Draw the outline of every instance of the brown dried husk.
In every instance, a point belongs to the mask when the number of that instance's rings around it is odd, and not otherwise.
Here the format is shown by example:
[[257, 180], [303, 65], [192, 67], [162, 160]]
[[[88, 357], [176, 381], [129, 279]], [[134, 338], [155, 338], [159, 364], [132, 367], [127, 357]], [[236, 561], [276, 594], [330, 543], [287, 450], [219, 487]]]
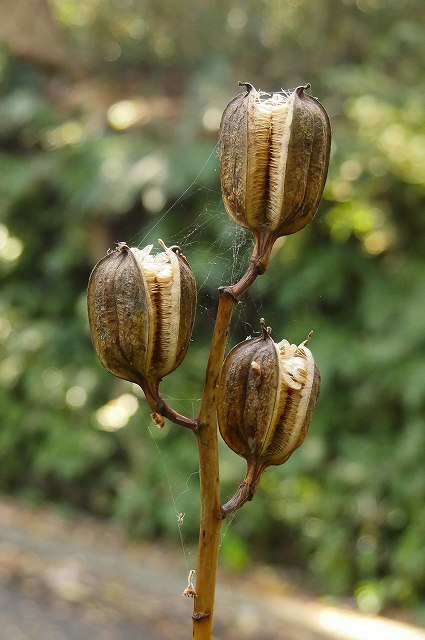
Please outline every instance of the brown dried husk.
[[90, 329], [95, 350], [104, 367], [116, 376], [143, 385], [147, 379], [153, 389], [157, 381], [177, 368], [181, 363], [189, 346], [196, 309], [196, 283], [192, 272], [185, 258], [178, 253], [168, 249], [166, 253], [172, 269], [172, 279], [157, 277], [154, 266], [147, 270], [143, 266], [143, 250], [131, 249], [122, 242], [117, 249], [104, 257], [95, 267], [90, 277], [88, 288], [88, 312]]
[[89, 325], [94, 349], [104, 367], [115, 376], [133, 382], [139, 383], [146, 370], [146, 356], [152, 312], [146, 281], [142, 275], [133, 254], [126, 245], [107, 255], [96, 264], [90, 276], [87, 295]]
[[267, 235], [274, 239], [280, 236], [291, 234], [303, 228], [315, 215], [325, 184], [329, 162], [331, 134], [329, 118], [323, 106], [313, 97], [305, 93], [306, 87], [299, 87], [288, 96], [273, 96], [267, 100], [262, 100], [259, 93], [248, 84], [248, 89], [232, 100], [223, 112], [220, 129], [220, 169], [223, 199], [229, 215], [238, 224], [251, 230], [255, 236]]
[[[266, 466], [282, 464], [304, 440], [313, 414], [319, 392], [320, 376], [311, 353], [306, 347], [304, 343], [298, 347], [289, 344], [286, 355], [282, 353], [265, 330], [261, 337], [240, 343], [230, 351], [224, 362], [220, 379], [218, 399], [218, 419], [220, 432], [227, 445], [236, 453], [246, 459], [249, 467], [254, 467], [261, 472]], [[293, 357], [304, 358], [306, 365], [306, 375], [301, 375], [303, 383], [291, 378], [285, 367], [285, 357], [287, 361], [294, 362]]]

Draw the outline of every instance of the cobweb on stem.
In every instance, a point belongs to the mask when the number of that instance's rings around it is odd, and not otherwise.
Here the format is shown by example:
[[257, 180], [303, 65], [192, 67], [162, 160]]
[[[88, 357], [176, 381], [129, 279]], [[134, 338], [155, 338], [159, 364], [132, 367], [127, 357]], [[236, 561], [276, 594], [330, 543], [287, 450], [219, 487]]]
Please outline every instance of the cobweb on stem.
[[[194, 270], [198, 289], [198, 305], [193, 344], [181, 368], [194, 367], [190, 359], [196, 358], [196, 368], [200, 368], [196, 351], [196, 338], [200, 330], [207, 344], [206, 331], [212, 332], [218, 300], [217, 291], [219, 286], [236, 282], [244, 272], [252, 254], [252, 239], [250, 234], [233, 223], [228, 217], [221, 199], [220, 188], [212, 189], [198, 185], [200, 176], [210, 162], [216, 162], [217, 144], [211, 152], [197, 176], [172, 205], [146, 229], [128, 241], [140, 247], [150, 244], [157, 245], [157, 238], [161, 237], [167, 246], [178, 245]], [[179, 442], [170, 443], [171, 437], [163, 438], [163, 434], [149, 426], [149, 433], [160, 461], [175, 520], [186, 569], [189, 570], [190, 548], [186, 541], [185, 531], [195, 531], [195, 523], [189, 520], [199, 517], [195, 513], [195, 504], [198, 498], [198, 490], [192, 480], [198, 473], [196, 447], [193, 442], [185, 442], [183, 446], [194, 450], [186, 455], [191, 460], [185, 464], [186, 472], [180, 472], [181, 458], [173, 453], [173, 446], [179, 446]], [[178, 383], [179, 371], [163, 380], [162, 388], [164, 399], [179, 410], [185, 410], [190, 417], [196, 416], [199, 409], [200, 397], [182, 397], [186, 391]], [[245, 337], [257, 333], [255, 308], [248, 309], [243, 299], [235, 308], [233, 325]], [[167, 230], [170, 216], [175, 216], [182, 221], [187, 220], [195, 197], [200, 211], [191, 222], [171, 235]], [[226, 521], [221, 534], [221, 546], [235, 515]], [[199, 394], [202, 387], [204, 371], [199, 371], [198, 382]], [[167, 424], [165, 430], [168, 437], [176, 427]], [[185, 433], [178, 437], [190, 438], [191, 434]], [[206, 366], [206, 351], [201, 363]]]

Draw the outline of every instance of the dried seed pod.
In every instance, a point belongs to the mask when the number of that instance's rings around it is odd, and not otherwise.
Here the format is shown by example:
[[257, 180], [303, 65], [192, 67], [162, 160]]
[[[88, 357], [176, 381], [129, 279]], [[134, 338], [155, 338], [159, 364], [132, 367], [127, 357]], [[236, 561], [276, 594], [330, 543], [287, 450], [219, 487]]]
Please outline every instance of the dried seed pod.
[[119, 243], [116, 249], [105, 256], [93, 269], [88, 286], [88, 312], [90, 329], [95, 350], [104, 367], [116, 376], [139, 384], [144, 388], [154, 389], [161, 378], [170, 373], [180, 365], [187, 351], [193, 327], [196, 305], [196, 284], [191, 268], [177, 247], [168, 249], [160, 242], [165, 250], [155, 256], [151, 256], [152, 244], [142, 249], [130, 248], [124, 243]]
[[234, 98], [224, 110], [220, 127], [220, 161], [223, 198], [228, 214], [238, 224], [251, 230], [258, 241], [260, 250], [266, 246], [270, 248], [277, 237], [291, 234], [303, 228], [315, 214], [324, 188], [329, 162], [331, 133], [329, 118], [323, 106], [305, 91], [311, 85], [301, 86], [291, 92], [284, 91], [270, 95], [256, 90], [246, 82], [246, 91]]
[[[306, 435], [314, 410], [319, 392], [320, 376], [311, 352], [307, 347], [307, 340], [297, 346], [283, 340], [276, 344], [270, 336], [270, 331], [263, 328], [261, 337], [240, 343], [229, 352], [223, 365], [219, 386], [218, 405], [218, 417], [220, 432], [227, 445], [236, 453], [246, 459], [248, 468], [247, 477], [241, 486], [243, 502], [252, 497], [263, 470], [270, 465], [279, 465], [286, 461], [297, 447], [301, 445]], [[233, 502], [227, 511], [236, 509]]]

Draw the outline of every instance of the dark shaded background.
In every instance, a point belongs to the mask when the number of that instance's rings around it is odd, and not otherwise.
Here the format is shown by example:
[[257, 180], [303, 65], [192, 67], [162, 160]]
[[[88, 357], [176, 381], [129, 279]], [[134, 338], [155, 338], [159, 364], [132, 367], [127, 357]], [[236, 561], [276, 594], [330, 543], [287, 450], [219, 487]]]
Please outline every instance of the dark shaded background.
[[[182, 367], [163, 384], [171, 403], [193, 416], [198, 406], [216, 303], [216, 288], [241, 274], [251, 249], [250, 238], [228, 221], [221, 204], [216, 141], [221, 112], [242, 79], [262, 89], [292, 88], [307, 81], [329, 112], [333, 129], [333, 151], [328, 182], [318, 215], [308, 228], [281, 243], [267, 274], [256, 283], [237, 310], [230, 344], [256, 332], [261, 315], [273, 329], [274, 338], [300, 343], [313, 328], [312, 349], [322, 374], [322, 394], [306, 444], [283, 467], [269, 470], [254, 501], [233, 519], [222, 546], [222, 562], [237, 570], [263, 559], [291, 569], [320, 595], [353, 596], [362, 611], [377, 612], [397, 606], [424, 620], [425, 570], [425, 358], [425, 143], [424, 40], [425, 6], [421, 0], [230, 1], [118, 0], [2, 0], [0, 31], [0, 269], [2, 284], [0, 303], [0, 490], [35, 504], [51, 499], [66, 509], [76, 508], [123, 522], [131, 536], [179, 541], [181, 531], [187, 544], [196, 542], [198, 518], [196, 446], [191, 434], [167, 425], [161, 432], [151, 426], [144, 400], [133, 386], [107, 375], [94, 356], [87, 327], [84, 291], [92, 265], [118, 240], [141, 246], [161, 238], [168, 244], [180, 243], [196, 274], [200, 301], [193, 343]], [[222, 446], [223, 499], [232, 494], [243, 473], [243, 464]], [[183, 528], [178, 529], [176, 514], [185, 513]]]

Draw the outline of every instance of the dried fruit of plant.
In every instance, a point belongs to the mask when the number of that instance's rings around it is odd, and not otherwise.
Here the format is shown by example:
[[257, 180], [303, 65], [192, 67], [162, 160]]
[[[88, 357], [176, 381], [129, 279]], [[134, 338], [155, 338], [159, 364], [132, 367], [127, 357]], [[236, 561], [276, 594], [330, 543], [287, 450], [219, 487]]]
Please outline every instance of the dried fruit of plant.
[[140, 384], [145, 392], [155, 390], [161, 378], [175, 370], [181, 363], [187, 351], [193, 327], [196, 305], [196, 285], [192, 270], [178, 247], [168, 248], [159, 240], [165, 251], [151, 256], [152, 244], [142, 249], [130, 248], [124, 243], [119, 243], [116, 249], [108, 253], [93, 269], [88, 286], [88, 312], [90, 329], [95, 350], [104, 367], [117, 377]]
[[[151, 256], [152, 245], [140, 250], [121, 243], [94, 267], [88, 286], [88, 316], [94, 348], [104, 367], [117, 377], [139, 384], [145, 392], [156, 426], [164, 426], [164, 417], [195, 432], [198, 442], [201, 506], [200, 541], [195, 585], [195, 569], [189, 570], [188, 585], [182, 594], [194, 598], [193, 639], [202, 640], [212, 637], [215, 585], [220, 536], [220, 509], [223, 517], [252, 498], [264, 468], [284, 463], [305, 438], [319, 394], [320, 376], [306, 341], [297, 346], [283, 340], [276, 345], [262, 321], [261, 337], [238, 344], [223, 361], [233, 309], [239, 298], [267, 266], [273, 244], [278, 237], [291, 234], [303, 228], [315, 214], [325, 184], [330, 152], [330, 128], [328, 116], [319, 101], [304, 93], [308, 86], [272, 95], [257, 91], [247, 83], [246, 91], [235, 98], [224, 111], [220, 129], [221, 177], [224, 202], [229, 215], [239, 224], [252, 231], [255, 242], [251, 262], [238, 282], [220, 289], [220, 298], [211, 343], [199, 415], [190, 419], [169, 407], [159, 393], [159, 381], [178, 367], [186, 354], [193, 327], [196, 302], [196, 283], [189, 265], [177, 247], [168, 248], [159, 240], [165, 252]], [[247, 475], [233, 498], [221, 507], [216, 414], [221, 434], [228, 446], [247, 461]]]
[[[279, 465], [286, 461], [297, 447], [301, 445], [306, 435], [315, 407], [319, 392], [320, 376], [311, 351], [306, 347], [308, 340], [297, 346], [284, 340], [276, 344], [262, 324], [262, 334], [259, 338], [246, 340], [232, 349], [226, 357], [220, 378], [218, 402], [218, 417], [220, 432], [227, 445], [236, 453], [246, 459], [248, 468], [247, 475], [241, 489], [244, 494], [244, 501], [252, 496], [264, 469], [270, 465]], [[224, 511], [234, 510], [234, 503], [231, 508], [225, 505]]]
[[303, 228], [315, 214], [324, 188], [329, 162], [331, 133], [329, 119], [324, 107], [314, 98], [304, 92], [311, 85], [301, 86], [290, 92], [281, 92], [270, 95], [256, 90], [246, 82], [246, 91], [234, 98], [224, 110], [220, 128], [220, 164], [223, 199], [228, 213], [236, 223], [251, 230], [257, 241], [259, 255], [266, 254], [263, 262], [266, 267], [269, 253], [276, 238], [293, 233]]

